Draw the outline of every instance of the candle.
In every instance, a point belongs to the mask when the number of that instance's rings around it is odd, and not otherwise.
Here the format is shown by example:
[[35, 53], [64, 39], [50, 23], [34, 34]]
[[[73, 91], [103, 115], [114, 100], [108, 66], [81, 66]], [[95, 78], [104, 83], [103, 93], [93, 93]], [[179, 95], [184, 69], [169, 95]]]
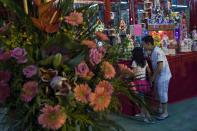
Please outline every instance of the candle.
[[28, 5], [27, 0], [23, 0], [24, 10], [27, 15], [28, 13]]

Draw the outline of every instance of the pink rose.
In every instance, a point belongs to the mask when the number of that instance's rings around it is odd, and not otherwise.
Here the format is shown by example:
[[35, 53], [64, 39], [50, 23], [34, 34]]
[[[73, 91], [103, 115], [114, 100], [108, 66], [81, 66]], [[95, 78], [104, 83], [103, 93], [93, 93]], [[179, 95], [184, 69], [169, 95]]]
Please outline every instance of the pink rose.
[[23, 87], [21, 96], [21, 100], [25, 102], [30, 102], [36, 95], [38, 91], [38, 83], [35, 81], [29, 81], [27, 82], [23, 85]]
[[79, 77], [83, 77], [87, 76], [88, 72], [90, 71], [87, 64], [85, 62], [81, 62], [76, 68], [75, 66], [75, 74], [81, 76]]
[[37, 67], [34, 65], [29, 65], [31, 66], [27, 66], [27, 67], [23, 69], [23, 74], [27, 77], [25, 78], [30, 78], [35, 75], [37, 74]]
[[96, 65], [100, 63], [102, 58], [102, 54], [96, 49], [91, 49], [90, 52], [89, 56], [90, 60], [90, 62], [92, 65]]
[[17, 58], [17, 62], [20, 64], [26, 63], [27, 61], [26, 55], [27, 53], [25, 49], [17, 47], [18, 48], [13, 49], [11, 53], [11, 56], [15, 58], [16, 60]]
[[75, 66], [75, 74], [79, 76], [80, 77], [85, 78], [83, 79], [89, 80], [94, 76], [93, 72], [90, 71], [88, 66], [85, 62], [81, 62], [76, 68]]

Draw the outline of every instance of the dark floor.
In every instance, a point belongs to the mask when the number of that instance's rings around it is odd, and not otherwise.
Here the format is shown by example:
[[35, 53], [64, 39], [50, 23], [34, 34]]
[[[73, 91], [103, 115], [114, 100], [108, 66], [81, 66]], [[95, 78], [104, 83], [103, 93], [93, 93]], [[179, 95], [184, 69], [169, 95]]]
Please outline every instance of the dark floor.
[[134, 117], [126, 116], [126, 117], [114, 115], [111, 117], [115, 120], [122, 126], [124, 127], [126, 131], [197, 131], [197, 97], [195, 98], [194, 98], [187, 100], [174, 104], [170, 104], [169, 107], [169, 118], [165, 119], [167, 120], [160, 121], [156, 121], [156, 123], [154, 124], [148, 124], [144, 123], [141, 119], [137, 119]]
[[[152, 124], [148, 124], [144, 123], [141, 119], [136, 119], [135, 117], [127, 116], [110, 115], [110, 117], [122, 126], [127, 131], [197, 131], [197, 97], [195, 98], [194, 98], [187, 100], [174, 104], [170, 104], [169, 107], [169, 113], [170, 117], [165, 120], [161, 121], [156, 121], [156, 123]], [[0, 131], [9, 131], [4, 128], [3, 130], [1, 126], [0, 127]], [[0, 118], [1, 120], [1, 116]]]

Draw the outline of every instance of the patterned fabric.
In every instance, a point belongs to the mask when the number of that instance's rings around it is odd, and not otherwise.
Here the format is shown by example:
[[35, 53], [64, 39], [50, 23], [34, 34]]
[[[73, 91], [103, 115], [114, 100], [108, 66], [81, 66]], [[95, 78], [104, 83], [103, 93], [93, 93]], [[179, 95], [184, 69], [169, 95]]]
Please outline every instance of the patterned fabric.
[[134, 78], [138, 80], [140, 79], [141, 80], [145, 80], [146, 78], [146, 69], [148, 65], [146, 61], [146, 65], [143, 67], [138, 66], [134, 60], [132, 63], [132, 66], [130, 67], [137, 69], [135, 70], [134, 71]]
[[136, 80], [132, 82], [130, 82], [131, 88], [130, 86], [130, 90], [136, 91], [143, 94], [147, 94], [150, 90], [150, 85], [148, 81], [146, 80]]

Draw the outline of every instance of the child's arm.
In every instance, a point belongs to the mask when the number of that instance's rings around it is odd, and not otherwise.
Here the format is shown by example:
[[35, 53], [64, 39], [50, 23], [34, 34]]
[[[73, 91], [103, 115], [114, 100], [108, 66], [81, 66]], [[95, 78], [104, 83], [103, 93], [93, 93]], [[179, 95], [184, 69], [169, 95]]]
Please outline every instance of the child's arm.
[[163, 61], [161, 61], [157, 63], [157, 67], [153, 74], [153, 77], [152, 75], [150, 82], [151, 80], [151, 84], [154, 80], [155, 81], [156, 76], [160, 73], [163, 67]]
[[128, 74], [129, 78], [134, 79], [134, 75], [135, 76], [133, 72], [131, 72]]
[[135, 61], [133, 61], [131, 66], [132, 70], [131, 74], [132, 76], [133, 77], [134, 77], [137, 69], [137, 65]]

